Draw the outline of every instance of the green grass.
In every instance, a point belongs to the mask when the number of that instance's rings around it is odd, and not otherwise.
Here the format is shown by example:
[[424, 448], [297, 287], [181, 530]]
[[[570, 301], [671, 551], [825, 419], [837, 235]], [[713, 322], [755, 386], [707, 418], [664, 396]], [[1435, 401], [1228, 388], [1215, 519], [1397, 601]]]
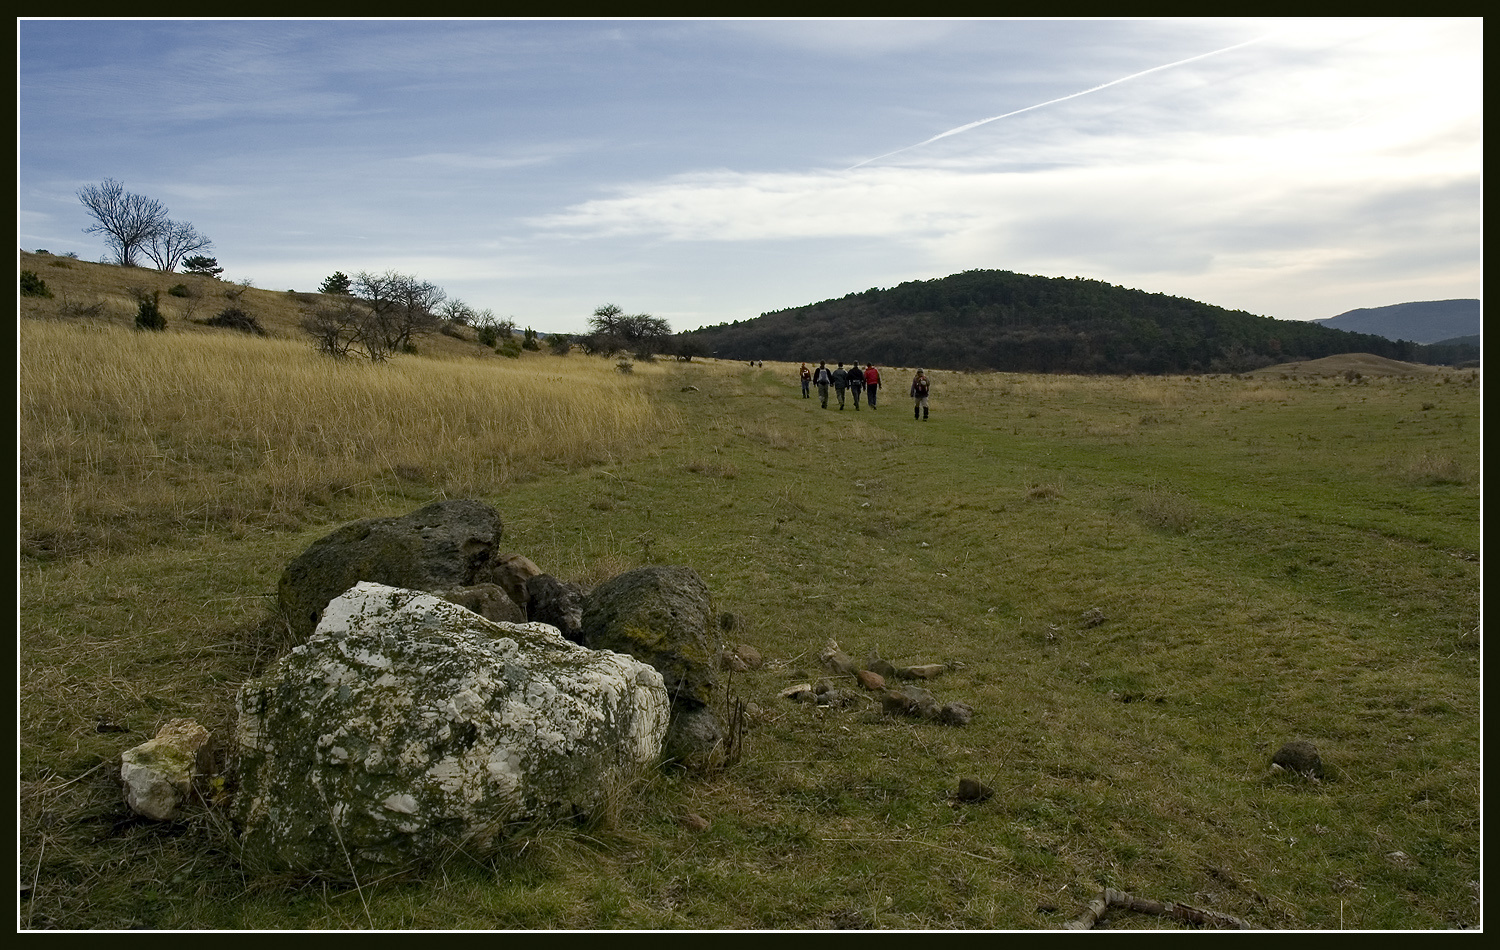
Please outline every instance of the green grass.
[[[338, 521], [276, 533], [183, 533], [129, 554], [21, 562], [21, 857], [21, 927], [1030, 929], [1061, 927], [1105, 886], [1216, 910], [1272, 928], [1429, 929], [1479, 925], [1479, 391], [1472, 373], [1423, 378], [1134, 380], [935, 374], [930, 422], [913, 422], [900, 370], [889, 369], [879, 411], [825, 411], [799, 394], [791, 367], [675, 366], [649, 383], [671, 427], [656, 444], [604, 463], [553, 467], [485, 497], [506, 519], [507, 546], [561, 577], [593, 581], [645, 562], [691, 565], [768, 663], [730, 685], [752, 707], [743, 760], [711, 777], [654, 776], [589, 825], [535, 829], [487, 861], [456, 860], [418, 880], [367, 882], [357, 889], [267, 875], [238, 864], [230, 831], [212, 810], [165, 828], [127, 818], [109, 767], [165, 720], [189, 714], [224, 735], [233, 689], [279, 649], [264, 620], [282, 566]], [[822, 676], [816, 657], [830, 637], [852, 656], [953, 664], [929, 688], [976, 711], [964, 728], [881, 716], [878, 703], [836, 712], [777, 699], [783, 687]], [[1321, 783], [1267, 770], [1272, 752], [1294, 737], [1316, 742], [1328, 772]], [[958, 805], [950, 797], [965, 775], [997, 790], [989, 802]], [[424, 501], [419, 479], [381, 507], [404, 511]], [[1162, 926], [1128, 915], [1113, 926]]]

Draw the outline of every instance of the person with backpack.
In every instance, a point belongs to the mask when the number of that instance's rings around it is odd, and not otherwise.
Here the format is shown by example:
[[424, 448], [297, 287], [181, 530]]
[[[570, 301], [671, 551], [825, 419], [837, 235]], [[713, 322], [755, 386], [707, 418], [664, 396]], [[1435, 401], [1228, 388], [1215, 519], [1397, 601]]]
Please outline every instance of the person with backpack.
[[878, 370], [870, 363], [864, 370], [864, 378], [868, 405], [873, 410], [877, 408], [877, 391], [880, 385], [880, 376]]
[[928, 417], [928, 401], [930, 386], [929, 381], [923, 370], [919, 369], [912, 381], [910, 393], [914, 401], [914, 418], [926, 421]]
[[813, 382], [818, 388], [822, 408], [828, 408], [828, 389], [832, 381], [832, 376], [826, 365], [826, 361], [821, 361], [813, 376]]
[[800, 369], [800, 379], [803, 398], [810, 398], [810, 384], [812, 376], [811, 372], [804, 362]]
[[847, 379], [854, 407], [857, 412], [860, 408], [860, 399], [865, 385], [863, 372], [855, 361], [849, 370]]
[[848, 380], [848, 372], [841, 361], [831, 375], [832, 383], [836, 393], [840, 411], [845, 408], [845, 399]]

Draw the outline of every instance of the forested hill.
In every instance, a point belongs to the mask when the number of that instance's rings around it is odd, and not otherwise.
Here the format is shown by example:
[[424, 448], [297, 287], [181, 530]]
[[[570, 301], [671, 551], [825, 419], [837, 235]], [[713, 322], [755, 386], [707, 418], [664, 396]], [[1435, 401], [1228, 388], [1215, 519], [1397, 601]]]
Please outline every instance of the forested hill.
[[1132, 290], [1095, 280], [1039, 277], [998, 270], [974, 270], [939, 279], [907, 282], [889, 289], [876, 289], [678, 335], [681, 346], [724, 359], [850, 362], [1023, 372], [1138, 373], [1235, 372], [1293, 360], [1315, 359], [1344, 352], [1364, 352], [1404, 361], [1423, 361], [1425, 347], [1369, 334], [1340, 331], [1309, 322], [1279, 320], [1221, 308], [1183, 298]]

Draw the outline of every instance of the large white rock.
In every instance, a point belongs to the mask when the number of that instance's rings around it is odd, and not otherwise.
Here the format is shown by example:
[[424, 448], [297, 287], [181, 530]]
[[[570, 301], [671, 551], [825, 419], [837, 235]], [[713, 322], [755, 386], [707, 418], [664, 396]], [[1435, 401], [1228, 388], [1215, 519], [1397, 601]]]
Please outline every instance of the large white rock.
[[511, 822], [588, 813], [626, 774], [657, 762], [668, 721], [669, 701], [659, 672], [629, 656], [575, 646], [550, 625], [493, 623], [460, 607], [420, 592], [362, 583], [330, 602], [312, 638], [283, 658], [269, 674], [244, 686], [239, 695], [239, 790], [236, 806], [247, 856], [278, 867], [356, 875], [441, 860], [459, 848], [474, 856], [495, 846]]

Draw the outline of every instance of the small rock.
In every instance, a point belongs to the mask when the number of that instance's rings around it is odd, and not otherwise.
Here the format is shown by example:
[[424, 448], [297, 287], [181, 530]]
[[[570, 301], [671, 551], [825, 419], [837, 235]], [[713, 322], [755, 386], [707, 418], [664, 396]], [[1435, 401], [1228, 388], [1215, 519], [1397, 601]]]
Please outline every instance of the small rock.
[[1323, 778], [1323, 766], [1315, 744], [1306, 740], [1293, 740], [1283, 745], [1274, 755], [1272, 759], [1273, 766], [1317, 778]]
[[886, 684], [884, 679], [880, 674], [867, 670], [857, 670], [855, 675], [860, 684], [864, 689], [872, 691], [884, 690]]
[[122, 753], [120, 775], [127, 805], [136, 813], [153, 820], [166, 821], [174, 819], [191, 794], [194, 777], [206, 771], [210, 749], [210, 733], [192, 719], [175, 719], [165, 724], [153, 739]]
[[926, 664], [917, 666], [905, 667], [895, 671], [897, 676], [904, 679], [929, 679], [937, 677], [947, 670], [946, 664]]
[[945, 724], [956, 726], [967, 726], [973, 719], [973, 710], [969, 705], [961, 702], [952, 702], [942, 706], [937, 718]]
[[701, 832], [706, 830], [710, 827], [710, 823], [704, 818], [696, 813], [688, 813], [680, 819], [682, 825], [689, 830], [695, 832]]
[[994, 790], [974, 778], [960, 778], [956, 799], [960, 801], [976, 802], [988, 800], [994, 795]]
[[835, 640], [830, 639], [820, 655], [820, 663], [827, 671], [842, 675], [852, 675], [858, 668], [857, 663], [847, 654], [842, 651]]
[[866, 669], [883, 677], [888, 679], [893, 678], [897, 675], [897, 670], [891, 663], [872, 654], [865, 664]]

